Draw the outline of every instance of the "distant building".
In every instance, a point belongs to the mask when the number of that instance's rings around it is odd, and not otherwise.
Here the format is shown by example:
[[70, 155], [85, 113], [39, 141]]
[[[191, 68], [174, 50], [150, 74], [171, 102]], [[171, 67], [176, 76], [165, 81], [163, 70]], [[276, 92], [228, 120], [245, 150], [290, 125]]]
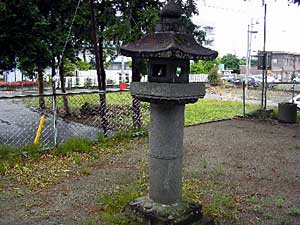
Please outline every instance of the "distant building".
[[[257, 69], [257, 66], [251, 66], [249, 72], [249, 76], [256, 75], [261, 75], [262, 73], [262, 71]], [[240, 74], [242, 75], [246, 75], [246, 65], [240, 65]]]
[[296, 77], [300, 75], [300, 54], [296, 53], [292, 53], [276, 51], [272, 51], [272, 67], [271, 71], [268, 71], [268, 74], [273, 76], [276, 79], [278, 79], [284, 82], [288, 82], [292, 80], [295, 76]]
[[[293, 78], [300, 76], [300, 54], [296, 53], [283, 52], [279, 51], [272, 51], [267, 53], [271, 53], [272, 57], [271, 63], [271, 69], [267, 70], [267, 74], [270, 79], [274, 79], [278, 81], [287, 82], [289, 82], [293, 80]], [[250, 76], [262, 75], [262, 70], [260, 70], [255, 66], [251, 66], [249, 73]], [[246, 74], [246, 66], [242, 65], [240, 67], [240, 73], [242, 74]]]

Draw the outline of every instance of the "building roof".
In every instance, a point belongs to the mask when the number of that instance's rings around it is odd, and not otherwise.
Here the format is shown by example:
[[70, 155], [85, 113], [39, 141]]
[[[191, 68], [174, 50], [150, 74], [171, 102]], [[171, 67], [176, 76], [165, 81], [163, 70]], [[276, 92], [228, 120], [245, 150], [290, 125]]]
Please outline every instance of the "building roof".
[[285, 55], [291, 55], [300, 56], [300, 53], [287, 52], [281, 51], [268, 51], [272, 53], [272, 54]]

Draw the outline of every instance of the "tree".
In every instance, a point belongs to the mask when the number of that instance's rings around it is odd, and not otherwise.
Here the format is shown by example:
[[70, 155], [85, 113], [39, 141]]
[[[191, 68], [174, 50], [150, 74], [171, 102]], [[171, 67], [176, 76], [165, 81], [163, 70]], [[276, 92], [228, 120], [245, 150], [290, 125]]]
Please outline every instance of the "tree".
[[76, 69], [76, 64], [72, 62], [70, 61], [72, 60], [66, 59], [64, 63], [64, 72], [65, 76], [74, 76], [74, 73]]
[[202, 61], [204, 60], [195, 61], [195, 62], [191, 64], [190, 73], [195, 74], [209, 74], [209, 73], [212, 69], [215, 66], [213, 65], [219, 66], [221, 62], [221, 58], [218, 58], [213, 61]]
[[228, 54], [224, 56], [223, 56], [221, 60], [221, 63], [225, 65], [225, 69], [232, 70], [233, 70], [234, 73], [238, 73], [239, 75], [240, 71], [239, 67], [240, 63], [240, 59], [236, 56], [232, 54]]
[[[33, 76], [37, 73], [38, 81], [38, 93], [43, 94], [44, 87], [43, 86], [43, 71], [49, 64], [51, 57], [50, 52], [48, 48], [47, 37], [49, 34], [48, 26], [49, 24], [45, 15], [43, 12], [43, 6], [42, 1], [27, 0], [21, 1], [14, 0], [1, 3], [0, 12], [1, 10], [0, 23], [1, 23], [0, 30], [0, 47], [1, 51], [0, 60], [0, 69], [9, 69], [15, 67], [18, 61], [20, 68], [23, 72]], [[40, 99], [40, 107], [44, 109], [44, 100], [42, 96]]]
[[80, 60], [76, 61], [76, 68], [79, 70], [86, 71], [90, 69], [91, 67], [91, 66], [88, 62]]

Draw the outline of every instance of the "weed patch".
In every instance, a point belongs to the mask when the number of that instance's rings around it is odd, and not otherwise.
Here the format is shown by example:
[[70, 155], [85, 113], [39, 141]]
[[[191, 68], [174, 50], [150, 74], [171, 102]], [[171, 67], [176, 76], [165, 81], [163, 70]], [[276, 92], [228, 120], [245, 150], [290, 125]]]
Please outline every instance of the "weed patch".
[[222, 185], [213, 182], [213, 180], [206, 181], [202, 179], [201, 180], [195, 179], [190, 179], [188, 180], [184, 180], [183, 185], [183, 199], [189, 202], [193, 201], [203, 205], [203, 210], [205, 215], [215, 219], [219, 222], [224, 222], [222, 221], [231, 222], [232, 225], [238, 220], [239, 201], [238, 196], [235, 196], [229, 193], [224, 193]]
[[68, 140], [56, 149], [55, 148], [55, 153], [58, 154], [66, 155], [72, 152], [85, 153], [91, 151], [93, 143], [90, 140], [79, 137], [75, 137], [68, 139]]
[[101, 221], [105, 221], [105, 224], [109, 225], [113, 225], [117, 224], [119, 225], [123, 225], [136, 224], [128, 218], [127, 218], [123, 211], [129, 202], [133, 200], [146, 194], [146, 190], [141, 182], [137, 181], [129, 185], [125, 185], [120, 187], [116, 187], [113, 191], [100, 196], [98, 200], [98, 205], [104, 210], [99, 214]]
[[296, 207], [292, 207], [291, 209], [290, 207], [289, 213], [290, 215], [295, 216], [300, 216], [300, 208]]

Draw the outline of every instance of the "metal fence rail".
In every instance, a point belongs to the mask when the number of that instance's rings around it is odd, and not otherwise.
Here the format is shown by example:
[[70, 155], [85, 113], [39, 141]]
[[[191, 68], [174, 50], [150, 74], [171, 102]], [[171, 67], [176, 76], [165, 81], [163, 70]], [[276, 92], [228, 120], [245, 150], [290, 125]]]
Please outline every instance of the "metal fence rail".
[[[40, 143], [46, 146], [53, 147], [61, 144], [66, 140], [72, 137], [82, 137], [96, 140], [100, 135], [104, 133], [104, 125], [108, 135], [112, 135], [118, 132], [127, 131], [139, 126], [147, 126], [149, 114], [149, 106], [143, 103], [134, 104], [141, 108], [133, 110], [132, 103], [132, 98], [128, 92], [110, 92], [106, 93], [98, 91], [86, 91], [84, 92], [74, 92], [65, 94], [23, 95], [0, 97], [0, 145], [21, 146], [25, 146], [33, 143], [37, 132], [42, 115], [45, 115], [45, 123], [41, 135]], [[101, 104], [100, 97], [106, 96], [106, 106], [104, 109], [105, 104]], [[141, 116], [146, 123], [137, 125], [137, 121], [141, 121]], [[135, 114], [140, 111], [140, 115]]]
[[[208, 87], [206, 93], [206, 98], [209, 98], [219, 100], [239, 102], [243, 102], [246, 104], [244, 109], [246, 114], [251, 114], [256, 111], [264, 107], [262, 107], [262, 86], [246, 86], [245, 91], [242, 84], [237, 85], [227, 84], [227, 85], [214, 87], [214, 86]], [[293, 96], [295, 96], [294, 103], [298, 104], [298, 108], [300, 109], [300, 83], [268, 83], [266, 95], [266, 109], [278, 109], [278, 104], [284, 102], [292, 102]]]

